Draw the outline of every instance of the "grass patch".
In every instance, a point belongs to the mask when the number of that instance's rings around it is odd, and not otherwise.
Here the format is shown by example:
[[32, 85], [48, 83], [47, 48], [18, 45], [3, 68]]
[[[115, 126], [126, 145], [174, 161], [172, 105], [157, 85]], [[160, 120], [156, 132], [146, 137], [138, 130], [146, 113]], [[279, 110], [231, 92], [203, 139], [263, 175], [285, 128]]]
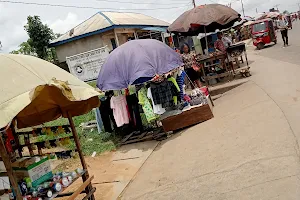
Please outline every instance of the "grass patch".
[[[86, 155], [90, 156], [94, 151], [98, 154], [108, 151], [116, 150], [119, 139], [119, 138], [114, 135], [114, 134], [103, 132], [99, 134], [97, 130], [98, 129], [91, 131], [83, 131], [80, 127], [79, 128], [80, 124], [93, 120], [97, 120], [96, 119], [94, 111], [90, 111], [90, 112], [84, 115], [73, 117], [74, 124], [76, 128], [80, 141], [82, 149], [82, 152]], [[69, 124], [68, 119], [64, 118], [59, 118], [59, 119], [46, 123], [45, 122], [45, 126], [59, 126]], [[55, 136], [41, 135], [36, 138], [36, 140], [40, 141], [44, 141], [48, 140], [55, 139]], [[65, 148], [72, 150], [76, 148], [74, 140], [71, 140], [71, 144]], [[61, 134], [59, 138], [63, 137]], [[70, 135], [66, 135], [64, 136], [69, 136]]]

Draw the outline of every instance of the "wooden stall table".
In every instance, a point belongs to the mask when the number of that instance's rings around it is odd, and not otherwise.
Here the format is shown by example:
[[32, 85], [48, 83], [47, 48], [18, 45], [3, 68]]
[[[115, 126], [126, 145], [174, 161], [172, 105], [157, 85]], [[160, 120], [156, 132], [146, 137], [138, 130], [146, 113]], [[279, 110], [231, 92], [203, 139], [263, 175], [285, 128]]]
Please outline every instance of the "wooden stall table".
[[[216, 52], [209, 55], [199, 55], [201, 54], [196, 55], [196, 62], [199, 64], [203, 64], [204, 67], [201, 68], [204, 76], [204, 79], [206, 83], [207, 86], [209, 81], [209, 80], [223, 78], [221, 77], [226, 77], [231, 75], [226, 66], [225, 64], [225, 72], [223, 73], [212, 76], [207, 76], [207, 75], [204, 68], [211, 69], [209, 68], [220, 66], [221, 64], [221, 62], [214, 64], [212, 63], [215, 61], [219, 61], [226, 60], [227, 56], [227, 54], [226, 53]], [[206, 65], [206, 63], [211, 63], [208, 65]]]
[[189, 127], [208, 120], [213, 118], [214, 116], [212, 112], [212, 110], [209, 104], [204, 105], [192, 108], [177, 115], [171, 116], [162, 120], [162, 122], [163, 128], [165, 132], [174, 131]]

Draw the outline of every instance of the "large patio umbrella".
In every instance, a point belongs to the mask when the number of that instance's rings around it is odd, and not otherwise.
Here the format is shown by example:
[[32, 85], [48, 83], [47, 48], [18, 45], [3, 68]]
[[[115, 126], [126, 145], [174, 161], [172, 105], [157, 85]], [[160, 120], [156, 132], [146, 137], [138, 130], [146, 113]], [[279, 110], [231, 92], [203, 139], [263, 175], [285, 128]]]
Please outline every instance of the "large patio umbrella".
[[231, 8], [224, 5], [218, 4], [209, 4], [207, 5], [202, 5], [185, 12], [181, 15], [168, 27], [168, 31], [174, 33], [180, 33], [183, 35], [190, 35], [192, 36], [197, 35], [200, 33], [213, 32], [217, 29], [221, 29], [220, 30], [228, 28], [232, 26], [236, 21], [240, 20], [240, 15], [236, 11]]
[[42, 124], [46, 122], [54, 120], [61, 116], [65, 117], [82, 115], [88, 112], [93, 108], [99, 106], [99, 93], [93, 88], [64, 70], [55, 65], [41, 59], [31, 56], [7, 54], [0, 54], [0, 67], [1, 71], [0, 76], [0, 86], [1, 90], [0, 101], [0, 128], [6, 127], [14, 118], [16, 119], [18, 128], [23, 128]]
[[107, 58], [105, 62], [100, 71], [99, 76], [97, 81], [97, 85], [101, 91], [114, 90], [119, 90], [123, 89], [128, 88], [129, 85], [138, 84], [142, 83], [151, 79], [156, 75], [161, 75], [183, 65], [180, 55], [168, 46], [160, 41], [152, 39], [143, 39], [139, 40], [134, 40], [127, 42], [114, 50]]

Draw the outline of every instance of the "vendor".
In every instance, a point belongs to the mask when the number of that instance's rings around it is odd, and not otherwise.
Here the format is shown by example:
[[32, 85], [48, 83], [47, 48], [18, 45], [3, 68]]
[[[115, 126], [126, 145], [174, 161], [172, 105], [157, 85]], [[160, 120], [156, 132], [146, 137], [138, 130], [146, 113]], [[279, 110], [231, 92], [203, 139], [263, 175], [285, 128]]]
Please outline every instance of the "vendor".
[[184, 65], [184, 68], [186, 73], [188, 77], [192, 82], [195, 85], [199, 88], [203, 87], [202, 86], [200, 81], [200, 77], [198, 72], [193, 69], [193, 65], [195, 64], [194, 57], [195, 59], [195, 54], [190, 51], [190, 49], [189, 45], [185, 43], [185, 44], [182, 45], [181, 50], [181, 54]]
[[[222, 32], [218, 32], [217, 35], [218, 38], [214, 44], [216, 50], [226, 54], [227, 53], [226, 51], [228, 47], [232, 45], [232, 41], [228, 38], [227, 37], [223, 37], [223, 36]], [[223, 68], [224, 70], [225, 68], [225, 59], [227, 58], [225, 58], [221, 60]], [[230, 65], [231, 65], [232, 68], [233, 66], [232, 60], [228, 57]]]

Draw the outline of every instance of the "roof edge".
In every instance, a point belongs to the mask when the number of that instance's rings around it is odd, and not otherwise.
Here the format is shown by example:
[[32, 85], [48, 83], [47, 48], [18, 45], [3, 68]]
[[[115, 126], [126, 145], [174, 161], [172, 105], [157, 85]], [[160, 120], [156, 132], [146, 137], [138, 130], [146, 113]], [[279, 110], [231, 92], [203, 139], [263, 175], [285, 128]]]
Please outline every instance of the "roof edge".
[[107, 27], [103, 29], [101, 29], [91, 32], [76, 36], [75, 37], [60, 41], [53, 43], [51, 43], [47, 46], [52, 47], [54, 47], [67, 43], [77, 40], [94, 35], [98, 34], [111, 30], [118, 28], [141, 28], [139, 29], [150, 27], [163, 27], [167, 28], [168, 26], [150, 25], [115, 25], [114, 23], [114, 25]]
[[106, 16], [103, 12], [99, 11], [98, 13], [104, 17], [110, 24], [111, 25], [115, 25], [110, 18]]

